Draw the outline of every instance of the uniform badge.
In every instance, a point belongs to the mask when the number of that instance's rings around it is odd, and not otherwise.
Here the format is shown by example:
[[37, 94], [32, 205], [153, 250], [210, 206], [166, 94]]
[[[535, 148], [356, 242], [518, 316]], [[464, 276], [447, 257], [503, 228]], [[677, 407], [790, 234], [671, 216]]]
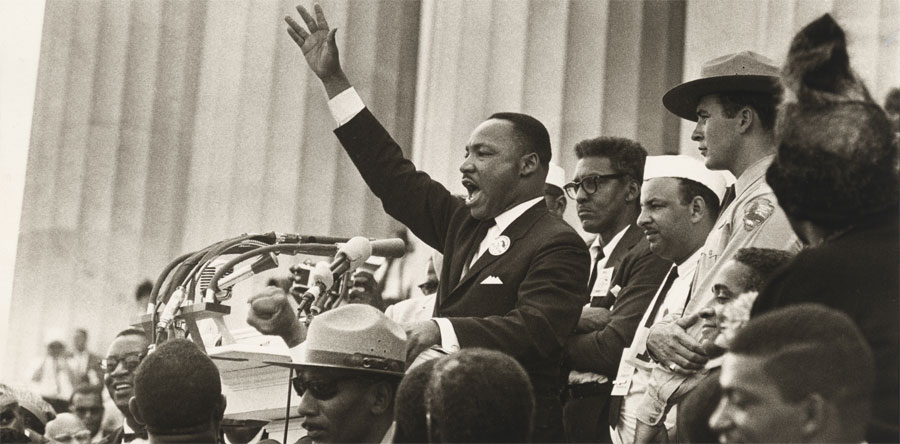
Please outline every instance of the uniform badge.
[[757, 197], [749, 202], [744, 208], [743, 224], [746, 231], [752, 231], [762, 224], [774, 211], [774, 206], [768, 198], [762, 197]]
[[507, 251], [510, 246], [511, 242], [509, 238], [505, 235], [502, 235], [495, 239], [489, 247], [489, 253], [494, 256], [499, 256], [503, 254]]

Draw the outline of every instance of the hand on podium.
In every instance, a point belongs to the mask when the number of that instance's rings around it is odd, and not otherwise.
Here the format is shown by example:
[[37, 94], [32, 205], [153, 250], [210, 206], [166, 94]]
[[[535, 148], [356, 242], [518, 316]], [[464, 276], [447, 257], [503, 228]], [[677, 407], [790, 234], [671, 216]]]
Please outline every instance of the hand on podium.
[[284, 291], [280, 288], [270, 286], [249, 298], [250, 309], [248, 313], [247, 323], [255, 328], [262, 334], [278, 336], [282, 338], [288, 347], [295, 347], [305, 340], [306, 330], [299, 320]]

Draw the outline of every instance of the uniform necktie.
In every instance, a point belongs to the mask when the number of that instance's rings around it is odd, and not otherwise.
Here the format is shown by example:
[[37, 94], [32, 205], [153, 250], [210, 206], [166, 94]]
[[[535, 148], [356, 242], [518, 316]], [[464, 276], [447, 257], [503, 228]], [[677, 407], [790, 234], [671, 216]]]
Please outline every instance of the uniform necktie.
[[721, 215], [724, 211], [732, 202], [736, 196], [735, 186], [732, 184], [731, 186], [727, 187], [726, 191], [722, 199], [719, 215]]

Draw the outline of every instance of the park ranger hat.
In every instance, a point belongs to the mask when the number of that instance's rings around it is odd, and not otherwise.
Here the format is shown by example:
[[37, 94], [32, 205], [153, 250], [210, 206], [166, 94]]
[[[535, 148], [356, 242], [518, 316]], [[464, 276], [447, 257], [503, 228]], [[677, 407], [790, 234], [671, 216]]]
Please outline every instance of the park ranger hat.
[[713, 59], [702, 65], [700, 78], [677, 85], [664, 94], [662, 101], [665, 107], [671, 112], [681, 118], [692, 121], [697, 121], [696, 107], [702, 97], [711, 94], [729, 92], [752, 92], [778, 94], [780, 90], [779, 76], [780, 70], [773, 61], [757, 53], [750, 51], [738, 52]]
[[306, 340], [291, 351], [292, 362], [288, 364], [275, 364], [294, 368], [311, 367], [319, 367], [347, 369], [379, 374], [404, 375], [406, 355], [406, 335], [404, 329], [375, 308], [364, 304], [348, 304], [328, 311], [316, 316], [310, 324]]

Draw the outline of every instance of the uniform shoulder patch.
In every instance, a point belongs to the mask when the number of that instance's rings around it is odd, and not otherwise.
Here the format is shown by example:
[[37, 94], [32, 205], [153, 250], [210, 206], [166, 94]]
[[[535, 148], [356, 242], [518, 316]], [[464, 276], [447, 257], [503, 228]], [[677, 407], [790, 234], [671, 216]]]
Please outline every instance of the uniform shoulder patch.
[[775, 209], [774, 205], [770, 199], [766, 197], [761, 196], [753, 199], [747, 203], [744, 207], [743, 225], [746, 231], [752, 231], [758, 227], [767, 219], [771, 216]]

